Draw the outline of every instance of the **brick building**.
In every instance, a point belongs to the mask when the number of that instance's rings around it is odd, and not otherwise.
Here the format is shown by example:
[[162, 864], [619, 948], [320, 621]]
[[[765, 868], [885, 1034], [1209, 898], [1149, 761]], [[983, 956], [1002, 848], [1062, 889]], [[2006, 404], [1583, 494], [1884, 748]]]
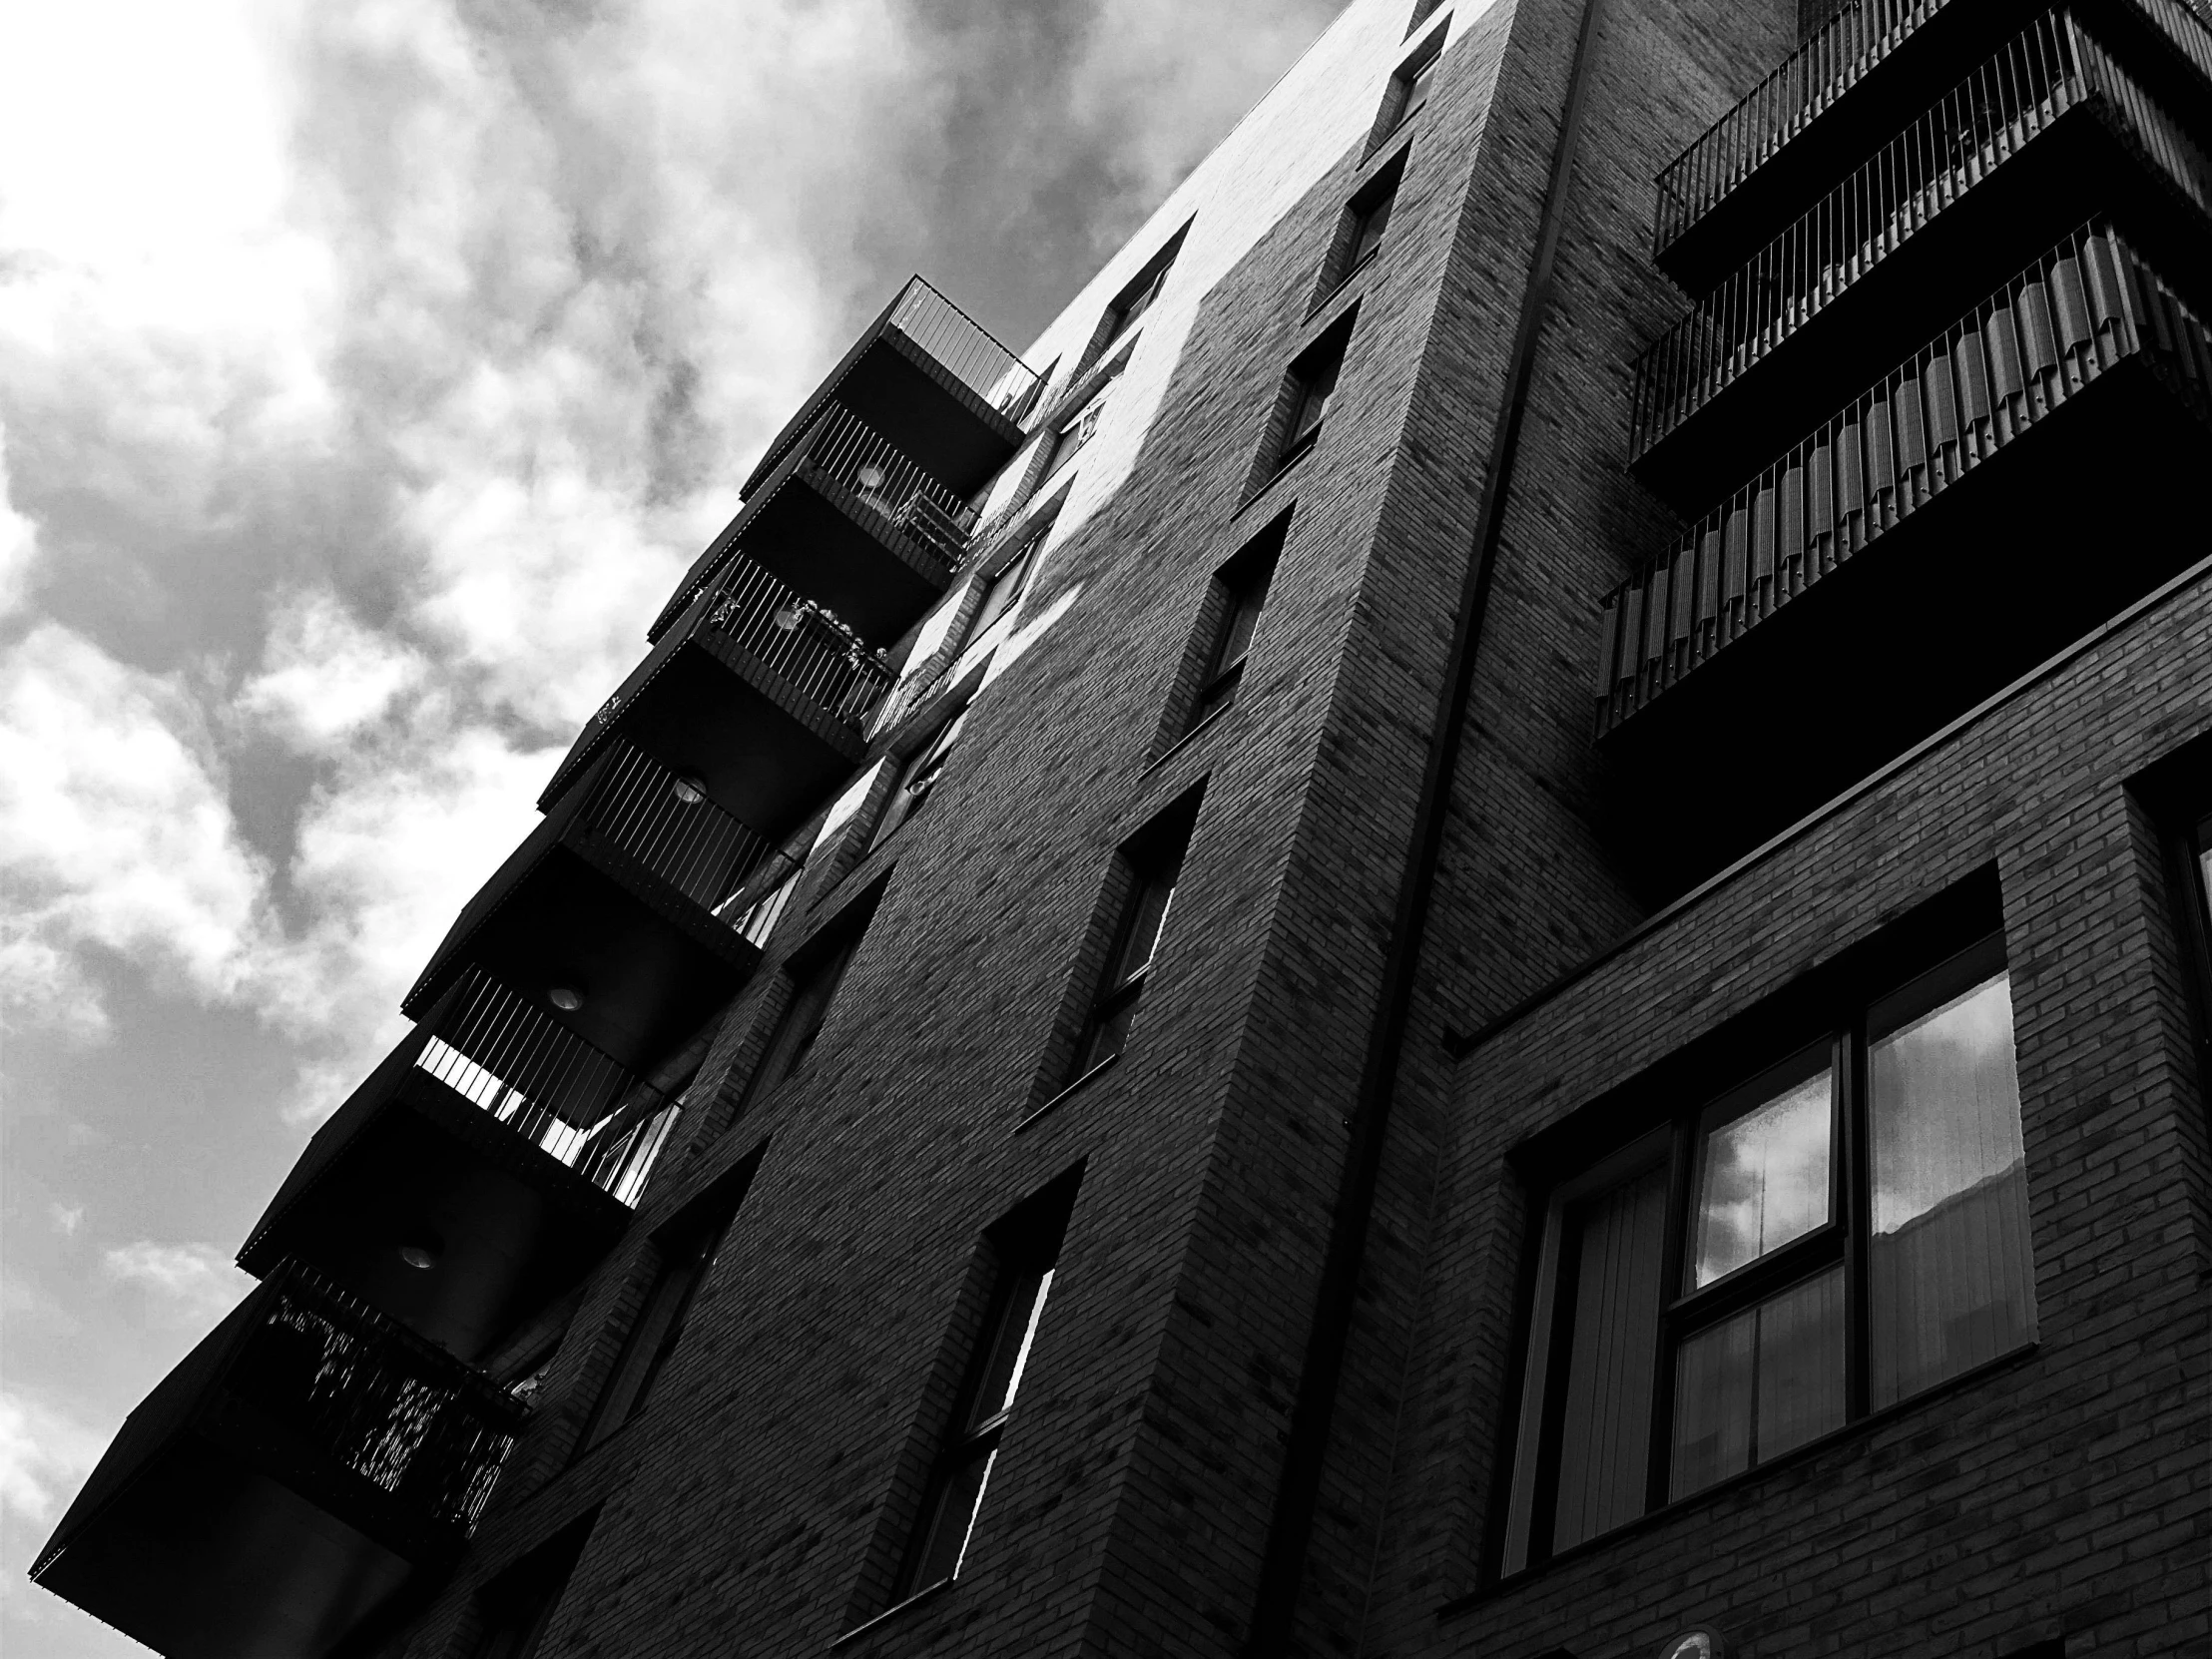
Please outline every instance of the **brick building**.
[[543, 796], [544, 822], [457, 920], [405, 1004], [417, 1028], [316, 1136], [240, 1255], [263, 1284], [132, 1415], [33, 1575], [166, 1654], [440, 1659], [731, 1654], [2027, 1655], [2208, 1653], [2207, 843], [2212, 812], [2212, 549], [2201, 512], [2212, 390], [2212, 28], [2187, 0], [1862, 0], [1841, 10], [1681, 0], [1358, 0], [1019, 358], [917, 278], [801, 406]]

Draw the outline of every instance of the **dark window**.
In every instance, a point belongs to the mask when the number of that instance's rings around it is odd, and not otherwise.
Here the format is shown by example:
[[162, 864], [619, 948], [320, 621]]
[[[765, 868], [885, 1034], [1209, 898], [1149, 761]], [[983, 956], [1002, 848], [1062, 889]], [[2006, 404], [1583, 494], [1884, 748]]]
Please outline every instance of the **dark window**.
[[969, 712], [964, 706], [905, 764], [885, 806], [870, 844], [879, 844], [902, 825], [920, 814], [946, 765]]
[[1275, 470], [1282, 471], [1306, 454], [1317, 440], [1336, 389], [1352, 319], [1348, 317], [1294, 363], [1287, 377], [1282, 400]]
[[1416, 0], [1405, 34], [1408, 36], [1436, 11], [1442, 0]]
[[987, 1285], [984, 1319], [969, 1357], [948, 1429], [935, 1458], [895, 1592], [902, 1596], [955, 1576], [969, 1544], [1015, 1401], [1030, 1367], [1073, 1196], [1072, 1186], [1027, 1205], [987, 1234], [983, 1251]]
[[842, 978], [859, 943], [859, 932], [855, 931], [796, 972], [793, 992], [772, 1034], [754, 1079], [765, 1087], [780, 1083], [801, 1070], [822, 1033]]
[[1189, 227], [1180, 228], [1110, 302], [1084, 359], [1086, 363], [1109, 352], [1124, 338], [1159, 297]]
[[1061, 423], [1051, 440], [1052, 449], [1040, 483], [1049, 480], [1065, 468], [1094, 436], [1120, 369], [1118, 365], [1108, 371], [1106, 379], [1072, 416]]
[[1274, 546], [1268, 547], [1263, 555], [1235, 561], [1217, 576], [1219, 625], [1188, 727], [1194, 729], [1234, 701], [1257, 625], [1265, 604], [1274, 568]]
[[1182, 836], [1177, 836], [1171, 846], [1154, 846], [1134, 854], [1125, 854], [1130, 889], [1115, 926], [1105, 971], [1077, 1044], [1070, 1081], [1121, 1054], [1152, 968], [1180, 874], [1183, 857]]
[[1376, 198], [1364, 206], [1356, 205], [1354, 211], [1355, 216], [1347, 276], [1361, 268], [1379, 251], [1391, 214], [1397, 180], [1392, 178]]
[[2024, 1168], [2008, 983], [2000, 941], [1991, 939], [1868, 1004], [1805, 1049], [1557, 1185], [1545, 1216], [1503, 1565], [1510, 1572], [1733, 1475], [2032, 1341], [2035, 1327]]
[[530, 1659], [537, 1653], [590, 1533], [590, 1518], [567, 1529], [491, 1580], [476, 1596], [483, 1632], [471, 1652], [474, 1659]]
[[1440, 57], [1440, 49], [1432, 47], [1399, 70], [1393, 78], [1385, 105], [1388, 113], [1382, 125], [1384, 134], [1392, 133], [1403, 127], [1425, 104]]
[[1034, 531], [1024, 542], [1019, 552], [986, 581], [982, 597], [967, 636], [970, 640], [979, 637], [1013, 609], [1025, 592], [1050, 528], [1048, 524]]
[[1163, 266], [1140, 280], [1139, 285], [1111, 310], [1107, 343], [1108, 347], [1137, 322], [1154, 301], [1164, 286], [1168, 269]]
[[579, 1441], [579, 1449], [588, 1449], [641, 1412], [660, 1375], [680, 1342], [695, 1296], [710, 1270], [733, 1221], [744, 1192], [744, 1178], [734, 1176], [694, 1202], [653, 1236], [659, 1262], [644, 1300], [594, 1407], [592, 1417]]

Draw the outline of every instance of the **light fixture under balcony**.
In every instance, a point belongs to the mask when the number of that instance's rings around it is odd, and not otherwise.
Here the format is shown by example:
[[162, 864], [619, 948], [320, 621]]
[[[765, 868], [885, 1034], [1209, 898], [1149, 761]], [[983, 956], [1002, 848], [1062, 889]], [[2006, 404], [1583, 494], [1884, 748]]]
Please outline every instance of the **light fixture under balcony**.
[[858, 467], [857, 478], [862, 487], [869, 490], [881, 489], [888, 476], [882, 467], [871, 462]]
[[564, 1012], [575, 1012], [582, 1006], [584, 998], [580, 989], [565, 985], [555, 985], [548, 990], [548, 999], [555, 1008]]
[[442, 1239], [433, 1231], [426, 1230], [418, 1236], [397, 1245], [397, 1256], [407, 1266], [418, 1271], [428, 1271], [436, 1266], [442, 1253]]
[[776, 628], [787, 633], [794, 631], [799, 627], [802, 620], [802, 614], [797, 606], [787, 605], [774, 612], [773, 621]]
[[698, 805], [707, 798], [707, 787], [705, 779], [698, 774], [685, 773], [675, 775], [671, 786], [673, 794], [680, 803], [687, 806]]

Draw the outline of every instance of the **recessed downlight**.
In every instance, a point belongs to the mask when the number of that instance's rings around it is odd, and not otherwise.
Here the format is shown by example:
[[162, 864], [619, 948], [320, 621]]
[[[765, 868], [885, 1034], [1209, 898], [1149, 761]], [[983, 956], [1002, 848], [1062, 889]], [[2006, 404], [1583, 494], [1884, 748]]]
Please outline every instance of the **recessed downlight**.
[[564, 1012], [574, 1012], [581, 1008], [584, 998], [582, 992], [577, 988], [565, 985], [555, 985], [548, 990], [548, 999], [554, 1007]]

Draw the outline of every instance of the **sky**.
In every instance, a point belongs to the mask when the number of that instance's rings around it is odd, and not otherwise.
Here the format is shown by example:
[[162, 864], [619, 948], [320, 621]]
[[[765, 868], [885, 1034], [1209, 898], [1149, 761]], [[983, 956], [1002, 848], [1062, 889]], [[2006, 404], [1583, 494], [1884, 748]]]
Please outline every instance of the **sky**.
[[644, 650], [643, 631], [692, 557], [727, 519], [762, 445], [908, 273], [920, 270], [1018, 350], [1328, 23], [1332, 0], [0, 0], [0, 1643], [13, 1659], [91, 1659], [145, 1651], [26, 1582], [24, 1570], [123, 1416], [248, 1288], [231, 1259], [309, 1133], [405, 1029], [396, 1005], [453, 914], [534, 822], [533, 799], [578, 726]]

